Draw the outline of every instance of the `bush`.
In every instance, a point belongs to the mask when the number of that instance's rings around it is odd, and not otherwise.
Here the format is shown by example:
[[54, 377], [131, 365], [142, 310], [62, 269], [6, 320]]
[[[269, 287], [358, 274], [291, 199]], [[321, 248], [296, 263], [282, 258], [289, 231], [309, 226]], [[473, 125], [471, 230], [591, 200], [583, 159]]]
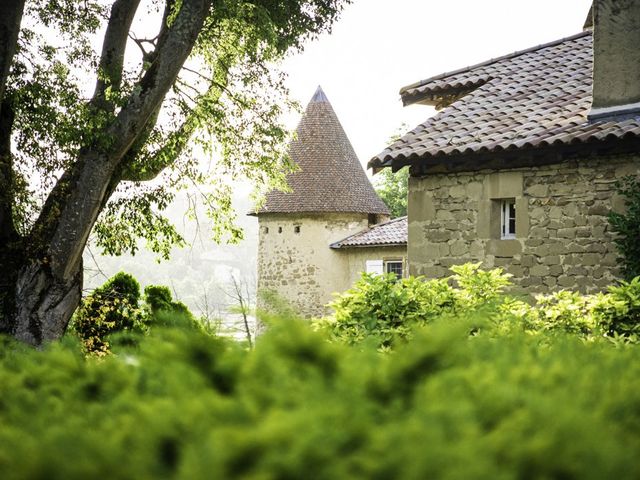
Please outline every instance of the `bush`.
[[70, 330], [78, 335], [82, 341], [86, 353], [101, 356], [110, 352], [110, 336], [120, 333], [119, 341], [126, 342], [130, 340], [128, 334], [138, 335], [146, 333], [151, 325], [180, 324], [195, 328], [202, 328], [184, 303], [174, 302], [168, 287], [150, 285], [145, 288], [144, 303], [140, 303], [140, 286], [136, 279], [130, 274], [119, 272], [83, 300], [74, 315]]
[[479, 264], [470, 263], [452, 267], [453, 275], [447, 278], [426, 281], [420, 277], [397, 280], [394, 275], [375, 276], [366, 274], [351, 289], [340, 295], [331, 305], [335, 312], [333, 316], [314, 322], [316, 329], [326, 331], [332, 340], [354, 345], [367, 341], [374, 342], [383, 350], [388, 350], [398, 343], [410, 338], [414, 329], [444, 317], [468, 316], [474, 312], [485, 311], [491, 320], [490, 327], [494, 334], [499, 336], [515, 330], [531, 334], [560, 332], [573, 334], [585, 340], [608, 339], [615, 341], [636, 342], [640, 341], [640, 278], [611, 287], [607, 293], [588, 295], [567, 291], [536, 295], [534, 305], [502, 293], [510, 285], [509, 276], [500, 269], [483, 271]]
[[[480, 263], [452, 266], [454, 275], [448, 278], [425, 281], [420, 277], [412, 277], [398, 280], [394, 274], [380, 275], [363, 274], [361, 278], [351, 289], [340, 295], [331, 305], [335, 313], [333, 317], [315, 322], [316, 328], [328, 331], [333, 339], [356, 345], [367, 339], [374, 339], [382, 349], [388, 349], [397, 341], [409, 338], [413, 329], [418, 326], [423, 326], [444, 315], [452, 315], [463, 311], [467, 312], [501, 301], [500, 295], [505, 287], [509, 285], [509, 275], [498, 269], [484, 271], [480, 269]], [[451, 287], [457, 283], [457, 288]]]
[[[357, 349], [329, 342], [302, 323], [291, 320], [271, 328], [251, 351], [191, 329], [154, 328], [135, 350], [119, 348], [105, 359], [84, 358], [73, 343], [52, 344], [43, 351], [29, 350], [4, 338], [0, 350], [0, 477], [7, 480], [29, 478], [222, 478], [226, 479], [301, 478], [337, 479], [402, 478], [472, 479], [533, 478], [635, 479], [640, 477], [640, 382], [640, 349], [628, 345], [617, 349], [604, 342], [584, 343], [562, 333], [549, 338], [545, 349], [530, 335], [513, 334], [498, 340], [484, 333], [489, 321], [480, 317], [471, 320], [437, 321], [419, 329], [408, 343], [388, 356], [365, 344]], [[469, 330], [480, 332], [469, 338]]]
[[164, 325], [170, 326], [176, 324], [182, 324], [190, 327], [199, 329], [200, 325], [188, 308], [184, 303], [173, 301], [171, 293], [168, 287], [164, 286], [150, 285], [145, 288], [145, 306], [148, 316], [154, 319], [154, 321]]
[[630, 280], [640, 275], [640, 243], [638, 240], [640, 237], [640, 179], [632, 176], [627, 176], [616, 184], [618, 192], [625, 197], [625, 203], [626, 211], [622, 213], [611, 212], [609, 215], [609, 222], [613, 231], [618, 235], [614, 238], [614, 242], [620, 255], [621, 266], [626, 279]]
[[89, 353], [100, 355], [106, 354], [109, 349], [108, 335], [118, 332], [127, 331], [142, 333], [147, 329], [147, 324], [142, 311], [139, 309], [140, 287], [135, 277], [120, 271], [101, 286], [97, 288], [82, 301], [72, 320], [71, 328], [82, 340], [85, 350]]

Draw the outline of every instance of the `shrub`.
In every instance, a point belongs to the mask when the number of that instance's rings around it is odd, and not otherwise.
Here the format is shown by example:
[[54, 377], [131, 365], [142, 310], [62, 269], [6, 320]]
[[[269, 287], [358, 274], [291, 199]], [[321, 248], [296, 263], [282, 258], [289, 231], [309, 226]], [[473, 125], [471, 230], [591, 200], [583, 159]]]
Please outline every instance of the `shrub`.
[[625, 203], [626, 211], [622, 213], [611, 212], [608, 217], [612, 230], [618, 235], [613, 239], [619, 254], [622, 268], [625, 279], [630, 280], [640, 275], [640, 242], [637, 241], [640, 237], [640, 179], [633, 176], [628, 176], [616, 183], [617, 191], [625, 197]]
[[599, 312], [602, 318], [602, 327], [608, 335], [622, 335], [637, 340], [640, 335], [640, 277], [636, 277], [629, 282], [622, 281], [619, 286], [611, 286], [609, 289], [609, 303], [599, 307]]
[[101, 356], [107, 354], [110, 349], [109, 337], [120, 333], [119, 341], [126, 343], [135, 340], [135, 336], [146, 333], [151, 325], [158, 324], [180, 325], [192, 328], [202, 328], [186, 305], [174, 301], [168, 287], [151, 285], [144, 289], [144, 301], [140, 306], [140, 285], [131, 274], [120, 272], [96, 289], [82, 301], [73, 318], [70, 329], [78, 335], [82, 341], [86, 353]]
[[[500, 301], [503, 289], [509, 285], [509, 275], [498, 269], [484, 271], [480, 269], [480, 262], [451, 267], [454, 275], [448, 278], [425, 281], [421, 277], [396, 280], [396, 276], [392, 274], [375, 276], [370, 274], [364, 274], [352, 288], [339, 296], [331, 305], [335, 313], [333, 317], [315, 323], [316, 328], [328, 331], [333, 339], [355, 345], [367, 339], [374, 339], [382, 349], [389, 349], [395, 341], [408, 339], [416, 326], [426, 325], [438, 317], [476, 309]], [[457, 288], [451, 287], [456, 284]]]
[[[364, 344], [356, 349], [327, 341], [297, 320], [271, 326], [252, 351], [190, 329], [154, 328], [135, 350], [119, 348], [105, 359], [84, 358], [73, 343], [53, 344], [41, 351], [29, 350], [4, 338], [0, 351], [0, 479], [47, 478], [81, 479], [88, 478], [317, 478], [321, 479], [408, 478], [466, 479], [538, 478], [631, 479], [640, 478], [640, 382], [640, 349], [630, 346], [615, 348], [603, 342], [585, 343], [563, 333], [549, 338], [547, 348], [540, 349], [538, 339], [515, 333], [499, 340], [483, 333], [488, 320], [435, 321], [417, 330], [413, 339], [390, 355], [379, 355], [375, 347]], [[468, 331], [477, 327], [479, 334], [469, 338]]]
[[123, 272], [119, 272], [102, 285], [96, 289], [82, 301], [72, 320], [71, 328], [81, 339], [87, 352], [93, 354], [102, 355], [108, 352], [109, 348], [107, 336], [116, 332], [129, 331], [140, 333], [145, 331], [147, 326], [142, 312], [139, 308], [140, 290], [139, 284], [133, 276]]
[[340, 295], [331, 305], [335, 312], [333, 316], [315, 322], [315, 328], [329, 333], [331, 339], [353, 345], [367, 341], [374, 342], [383, 350], [388, 350], [400, 341], [408, 339], [416, 327], [426, 325], [441, 317], [452, 318], [461, 315], [467, 316], [480, 310], [490, 313], [491, 322], [483, 328], [489, 328], [498, 336], [517, 330], [530, 333], [569, 333], [586, 340], [611, 339], [615, 341], [636, 342], [640, 340], [640, 277], [609, 288], [608, 292], [589, 295], [564, 290], [548, 294], [537, 294], [533, 305], [502, 293], [510, 285], [509, 276], [500, 269], [482, 270], [477, 262], [451, 267], [454, 274], [447, 278], [425, 281], [420, 277], [397, 280], [394, 275], [380, 276], [364, 275], [351, 289]]
[[145, 309], [148, 315], [156, 323], [169, 326], [177, 324], [194, 328], [200, 329], [201, 325], [196, 319], [185, 304], [181, 302], [173, 300], [172, 295], [168, 287], [155, 285], [151, 285], [144, 288], [145, 298]]

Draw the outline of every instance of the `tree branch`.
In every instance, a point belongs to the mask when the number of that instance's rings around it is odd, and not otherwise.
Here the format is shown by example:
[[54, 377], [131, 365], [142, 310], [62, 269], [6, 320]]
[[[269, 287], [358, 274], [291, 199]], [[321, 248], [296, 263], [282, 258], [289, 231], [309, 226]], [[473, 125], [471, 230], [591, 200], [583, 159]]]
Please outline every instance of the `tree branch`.
[[11, 151], [11, 137], [14, 119], [14, 113], [10, 100], [5, 98], [5, 92], [10, 70], [17, 47], [19, 32], [24, 8], [25, 0], [3, 0], [0, 4], [0, 249], [6, 251], [9, 243], [18, 237], [13, 220], [13, 169]]
[[[107, 146], [100, 144], [83, 149], [76, 163], [80, 169], [79, 175], [72, 183], [68, 196], [59, 203], [60, 216], [55, 219], [55, 232], [49, 245], [50, 266], [55, 276], [66, 278], [74, 274], [80, 264], [83, 250], [90, 232], [108, 196], [114, 173], [137, 139], [144, 133], [149, 121], [160, 107], [167, 93], [177, 78], [182, 66], [190, 54], [210, 9], [213, 0], [183, 0], [174, 20], [160, 35], [154, 61], [137, 84], [112, 124], [103, 132], [110, 141]], [[51, 219], [42, 219], [46, 222]]]
[[8, 244], [12, 241], [18, 238], [18, 236], [13, 219], [14, 193], [14, 178], [11, 149], [11, 135], [13, 128], [14, 114], [13, 109], [9, 100], [5, 98], [0, 104], [0, 249], [6, 249]]
[[98, 72], [98, 76], [92, 101], [93, 105], [109, 111], [113, 111], [113, 105], [106, 99], [106, 92], [109, 87], [115, 91], [119, 90], [122, 80], [122, 73], [126, 46], [131, 25], [138, 7], [140, 0], [116, 0], [113, 4], [104, 38]]
[[17, 46], [17, 41], [21, 23], [24, 8], [25, 0], [2, 0], [0, 3], [0, 101], [3, 101], [7, 79], [9, 75], [10, 69]]

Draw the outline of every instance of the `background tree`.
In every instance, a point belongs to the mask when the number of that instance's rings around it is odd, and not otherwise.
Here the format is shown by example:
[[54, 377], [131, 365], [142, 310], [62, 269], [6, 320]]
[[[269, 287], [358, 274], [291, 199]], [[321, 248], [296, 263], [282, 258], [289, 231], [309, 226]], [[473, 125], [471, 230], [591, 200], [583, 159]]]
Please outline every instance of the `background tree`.
[[[255, 0], [251, 2], [232, 0], [28, 0], [6, 0], [0, 3], [0, 262], [3, 275], [0, 287], [0, 330], [33, 345], [61, 337], [79, 301], [82, 287], [82, 253], [92, 229], [103, 251], [114, 254], [136, 250], [139, 236], [147, 240], [151, 249], [166, 256], [170, 245], [183, 240], [162, 212], [178, 189], [197, 184], [215, 222], [218, 239], [226, 232], [237, 238], [241, 233], [232, 226], [231, 183], [220, 178], [245, 177], [263, 187], [284, 180], [286, 131], [278, 121], [287, 104], [283, 76], [270, 66], [292, 48], [300, 48], [304, 40], [328, 29], [347, 0]], [[104, 32], [100, 53], [93, 50], [96, 32]], [[198, 161], [193, 149], [214, 160], [207, 166]], [[91, 94], [87, 88], [87, 78], [96, 82]]]
[[255, 319], [250, 317], [255, 314], [255, 299], [251, 292], [249, 282], [245, 279], [238, 278], [235, 274], [231, 274], [231, 279], [229, 287], [224, 293], [231, 299], [233, 303], [228, 309], [230, 313], [240, 315], [242, 320], [242, 325], [241, 329], [244, 334], [249, 348], [253, 348], [256, 328]]
[[[391, 217], [395, 218], [407, 215], [408, 195], [408, 188], [409, 168], [406, 167], [394, 173], [390, 168], [383, 169], [375, 178], [374, 187], [379, 196], [387, 206], [391, 212]], [[408, 129], [408, 125], [403, 123], [391, 137], [388, 142], [389, 145], [397, 141]]]
[[375, 180], [375, 187], [376, 191], [380, 197], [387, 206], [391, 212], [391, 217], [395, 218], [407, 215], [408, 195], [408, 188], [409, 168], [406, 167], [394, 173], [390, 168], [383, 169], [377, 176]]

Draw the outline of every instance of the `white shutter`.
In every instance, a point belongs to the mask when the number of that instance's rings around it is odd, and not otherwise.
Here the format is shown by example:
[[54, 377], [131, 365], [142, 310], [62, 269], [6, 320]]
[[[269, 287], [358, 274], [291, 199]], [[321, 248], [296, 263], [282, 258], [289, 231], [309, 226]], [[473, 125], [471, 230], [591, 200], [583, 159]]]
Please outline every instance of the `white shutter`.
[[384, 270], [383, 261], [381, 260], [367, 260], [366, 263], [366, 273], [372, 273], [370, 274], [380, 275], [384, 274]]

